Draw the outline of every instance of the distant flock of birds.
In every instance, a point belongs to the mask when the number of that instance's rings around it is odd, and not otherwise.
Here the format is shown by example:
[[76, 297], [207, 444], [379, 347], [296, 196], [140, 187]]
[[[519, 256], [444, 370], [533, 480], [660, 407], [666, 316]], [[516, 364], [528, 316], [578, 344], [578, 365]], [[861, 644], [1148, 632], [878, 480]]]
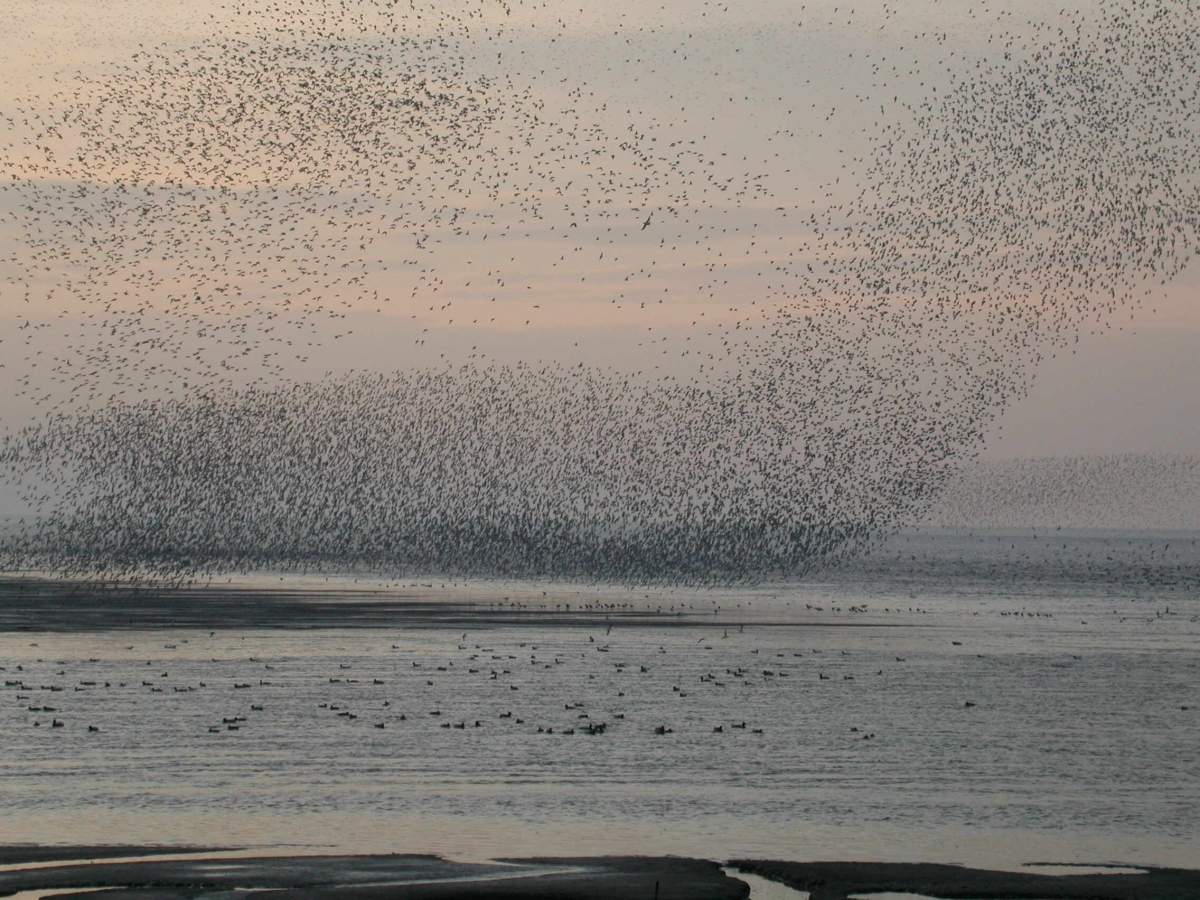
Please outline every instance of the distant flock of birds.
[[[664, 692], [674, 702], [687, 699], [692, 692], [713, 692], [735, 685], [743, 689], [767, 688], [791, 677], [826, 681], [855, 682], [855, 673], [845, 671], [854, 653], [824, 654], [819, 648], [760, 656], [760, 648], [731, 648], [724, 653], [725, 668], [709, 667], [698, 674], [678, 671], [664, 677], [652, 665], [604, 655], [617, 648], [591, 636], [585, 653], [566, 647], [548, 652], [539, 643], [519, 642], [518, 649], [529, 654], [524, 661], [513, 652], [467, 643], [466, 633], [456, 648], [459, 654], [422, 660], [405, 660], [398, 645], [392, 645], [394, 660], [385, 664], [378, 659], [358, 664], [339, 662], [335, 670], [318, 676], [306, 714], [351, 724], [362, 718], [374, 729], [420, 728], [423, 721], [441, 729], [476, 730], [497, 724], [532, 736], [604, 736], [610, 728], [664, 737], [677, 730], [709, 734], [765, 735], [768, 726], [743, 719], [698, 723], [688, 713], [686, 730], [680, 721], [645, 721], [648, 716], [630, 712], [627, 691], [635, 693], [639, 703]], [[254, 656], [223, 661], [235, 673], [210, 674], [199, 680], [180, 679], [162, 659], [146, 660], [144, 665], [123, 659], [122, 665], [152, 670], [152, 676], [127, 669], [115, 674], [111, 663], [95, 658], [75, 662], [39, 660], [2, 666], [4, 688], [29, 728], [85, 727], [88, 733], [101, 733], [105, 720], [81, 721], [83, 710], [71, 697], [103, 691], [110, 698], [133, 692], [165, 696], [232, 691], [231, 711], [208, 723], [189, 715], [188, 724], [207, 733], [237, 732], [268, 711], [268, 702], [240, 697], [244, 690], [280, 699], [280, 690], [294, 693], [313, 673], [287, 673], [287, 660], [269, 662]], [[434, 705], [419, 712], [413, 708], [417, 696], [435, 687], [461, 684], [462, 679], [506, 683], [512, 693], [522, 688], [544, 689], [546, 681], [568, 677], [578, 690], [574, 698], [557, 711], [542, 698], [527, 712], [518, 712], [505, 703], [458, 719], [430, 697]], [[874, 740], [876, 733], [860, 725], [848, 726], [847, 740]], [[402, 712], [388, 697], [399, 691], [407, 698]], [[666, 663], [671, 658], [666, 646], [659, 646], [654, 657]], [[711, 651], [722, 640], [705, 637], [699, 642]], [[884, 676], [884, 670], [855, 670], [860, 676]], [[179, 639], [163, 649], [179, 650], [189, 639]], [[744, 664], [730, 665], [730, 654], [744, 655]], [[96, 709], [96, 700], [84, 701], [88, 710]], [[519, 711], [522, 696], [511, 697]], [[962, 708], [972, 708], [978, 704], [964, 701]], [[523, 661], [528, 674], [516, 671]], [[615, 683], [597, 677], [617, 676]], [[456, 687], [450, 697], [464, 696]]]
[[1071, 528], [1200, 530], [1200, 455], [1179, 453], [1126, 454], [981, 461], [964, 468], [926, 513], [927, 524], [950, 527], [1024, 528], [1033, 525]]
[[[1200, 10], [1189, 0], [1105, 0], [991, 34], [992, 53], [951, 59], [919, 101], [897, 67], [847, 114], [876, 117], [867, 153], [850, 161], [816, 207], [764, 160], [730, 168], [718, 142], [686, 140], [681, 119], [657, 118], [652, 131], [605, 126], [604, 96], [585, 68], [543, 79], [510, 65], [525, 4], [471, 0], [459, 6], [370, 0], [240, 0], [224, 9], [203, 41], [142, 48], [125, 62], [83, 71], [5, 115], [13, 139], [0, 149], [0, 176], [17, 235], [3, 264], [5, 308], [19, 324], [0, 344], [5, 379], [40, 415], [0, 439], [0, 474], [20, 487], [33, 513], [0, 537], [0, 569], [38, 569], [105, 582], [187, 583], [223, 571], [265, 568], [714, 584], [796, 575], [855, 554], [924, 513], [979, 447], [988, 425], [1028, 389], [1038, 364], [1150, 298], [1196, 257], [1200, 219]], [[454, 322], [459, 294], [512, 309], [525, 277], [557, 254], [556, 273], [603, 262], [666, 308], [701, 301], [690, 331], [647, 330], [646, 345], [689, 368], [600, 366], [569, 359], [501, 361], [466, 353], [429, 365], [289, 381], [283, 373], [346, 335], [348, 312], [365, 306], [409, 310], [414, 345]], [[444, 255], [478, 262], [478, 284], [449, 286]], [[608, 299], [622, 321], [640, 324], [643, 309], [624, 294]], [[750, 287], [731, 278], [734, 263], [759, 270]], [[557, 252], [526, 240], [536, 229]], [[787, 244], [767, 237], [793, 225]], [[671, 269], [699, 256], [688, 275]]]

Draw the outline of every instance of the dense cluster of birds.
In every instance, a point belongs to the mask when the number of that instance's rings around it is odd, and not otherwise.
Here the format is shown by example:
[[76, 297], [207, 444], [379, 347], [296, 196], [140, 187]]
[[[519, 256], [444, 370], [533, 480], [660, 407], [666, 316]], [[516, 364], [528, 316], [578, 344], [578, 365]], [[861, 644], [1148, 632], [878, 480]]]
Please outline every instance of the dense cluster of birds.
[[1188, 454], [1120, 454], [1103, 456], [1076, 456], [980, 461], [963, 469], [927, 512], [925, 520], [930, 525], [948, 527], [1022, 528], [1033, 525], [1051, 529], [1091, 529], [1200, 530], [1200, 457]]
[[[949, 54], [936, 79], [882, 58], [872, 65], [877, 93], [793, 120], [797, 127], [850, 114], [869, 121], [866, 153], [848, 159], [816, 204], [777, 158], [730, 160], [718, 137], [696, 140], [683, 103], [678, 119], [616, 116], [586, 71], [527, 66], [522, 43], [550, 8], [480, 0], [449, 6], [369, 0], [243, 0], [224, 9], [203, 42], [143, 48], [122, 64], [85, 72], [10, 116], [2, 187], [15, 224], [6, 291], [27, 317], [1, 347], [16, 392], [41, 412], [0, 442], [0, 464], [36, 512], [6, 542], [0, 565], [107, 579], [189, 580], [222, 570], [269, 567], [708, 583], [793, 575], [857, 552], [927, 509], [1000, 413], [1028, 390], [1038, 363], [1139, 304], [1177, 276], [1196, 254], [1200, 213], [1197, 71], [1200, 13], [1191, 1], [1103, 0], [1016, 27], [998, 24], [985, 55]], [[291, 379], [288, 366], [319, 358], [360, 309], [409, 318], [414, 352], [449, 330], [552, 326], [554, 298], [589, 297], [610, 323], [645, 329], [630, 367], [570, 358], [498, 359], [474, 346], [422, 364]], [[682, 312], [689, 325], [668, 330], [653, 316]]]
[[[946, 590], [950, 584], [961, 590], [977, 590], [988, 584], [1005, 584], [1015, 597], [1065, 590], [1099, 591], [1103, 596], [1128, 596], [1131, 602], [1174, 594], [1187, 596], [1200, 589], [1200, 545], [1193, 529], [1181, 530], [1150, 528], [1131, 534], [1127, 518], [1119, 528], [1014, 525], [988, 526], [985, 516], [989, 513], [1045, 513], [1047, 506], [1006, 507], [990, 503], [953, 510], [978, 514], [980, 521], [969, 527], [910, 527], [882, 542], [869, 554], [846, 562], [829, 576], [837, 579], [879, 581], [894, 579], [907, 584], [914, 599], [926, 589]], [[1013, 608], [1000, 614], [1018, 617], [1054, 617], [1048, 613]], [[961, 495], [958, 481], [940, 499], [935, 512], [947, 513], [946, 496]], [[978, 472], [970, 472], [966, 482], [979, 484]], [[972, 499], [996, 501], [996, 495], [977, 495]], [[1011, 486], [999, 498], [1011, 500]], [[1055, 507], [1055, 511], [1081, 511], [1067, 507]]]

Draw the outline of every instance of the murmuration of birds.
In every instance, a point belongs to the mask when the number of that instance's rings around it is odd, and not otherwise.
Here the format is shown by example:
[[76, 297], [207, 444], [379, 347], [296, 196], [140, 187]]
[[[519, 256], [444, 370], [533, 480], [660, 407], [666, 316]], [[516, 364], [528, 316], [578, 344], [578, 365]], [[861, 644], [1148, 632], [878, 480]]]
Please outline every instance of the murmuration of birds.
[[1200, 531], [1200, 457], [1193, 454], [1165, 453], [1053, 457], [980, 461], [964, 468], [926, 513], [924, 524], [942, 528], [1031, 529], [1050, 534], [1063, 529], [1105, 530], [1115, 534], [1131, 528], [1146, 532]]
[[[1196, 256], [1200, 223], [1199, 10], [1191, 1], [1103, 0], [987, 37], [994, 53], [949, 55], [938, 80], [857, 98], [857, 115], [869, 120], [865, 152], [848, 159], [822, 206], [800, 200], [799, 176], [774, 157], [730, 163], [718, 140], [700, 141], [671, 118], [621, 127], [590, 72], [519, 66], [523, 3], [467, 2], [460, 7], [364, 0], [244, 0], [223, 9], [204, 40], [142, 48], [121, 63], [83, 70], [9, 114], [1, 191], [11, 213], [2, 273], [19, 324], [0, 346], [15, 393], [39, 412], [2, 436], [0, 468], [34, 511], [3, 536], [0, 570], [35, 570], [103, 582], [185, 583], [233, 570], [350, 571], [721, 585], [801, 575], [862, 552], [930, 510], [1003, 412], [1029, 390], [1040, 364], [1162, 292]], [[452, 352], [422, 363], [290, 377], [352, 331], [352, 312], [369, 307], [409, 316], [414, 354], [438, 327], [489, 327], [538, 277], [571, 299], [564, 277], [602, 263], [625, 290], [596, 302], [615, 321], [640, 327], [647, 304], [689, 311], [690, 330], [645, 328], [644, 365]], [[530, 302], [508, 327], [529, 328], [551, 313]], [[453, 323], [460, 298], [496, 312]]]

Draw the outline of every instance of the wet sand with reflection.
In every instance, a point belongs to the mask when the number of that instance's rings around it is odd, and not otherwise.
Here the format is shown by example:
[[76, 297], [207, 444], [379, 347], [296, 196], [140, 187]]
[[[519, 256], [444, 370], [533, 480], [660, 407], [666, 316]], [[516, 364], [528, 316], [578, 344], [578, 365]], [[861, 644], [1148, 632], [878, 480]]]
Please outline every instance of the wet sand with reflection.
[[[1192, 900], [1200, 895], [1200, 871], [1149, 867], [1134, 873], [1115, 866], [1110, 874], [1102, 865], [1080, 873], [1049, 874], [981, 869], [939, 864], [733, 860], [724, 871], [717, 862], [674, 857], [604, 857], [503, 859], [484, 863], [462, 863], [431, 855], [399, 854], [375, 855], [227, 856], [158, 860], [151, 855], [171, 853], [172, 847], [0, 847], [0, 860], [61, 858], [63, 864], [0, 872], [0, 895], [37, 896], [40, 890], [66, 897], [97, 894], [110, 900], [133, 900], [268, 895], [284, 898], [460, 898], [466, 900], [519, 897], [534, 900], [603, 900], [615, 897], [655, 897], [659, 900], [747, 900], [751, 887], [737, 876], [742, 873], [786, 887], [814, 900], [847, 900], [867, 896], [900, 896], [1005, 900]], [[133, 853], [150, 858], [80, 862]]]
[[[7, 667], [0, 718], [11, 743], [3, 774], [11, 842], [162, 843], [254, 848], [219, 857], [423, 853], [485, 865], [500, 857], [629, 853], [696, 859], [864, 859], [970, 865], [991, 873], [1037, 858], [1122, 860], [1178, 869], [1194, 865], [1194, 783], [1185, 767], [1194, 743], [1196, 607], [1176, 589], [1049, 582], [1036, 567], [1024, 581], [992, 576], [951, 580], [919, 560], [895, 577], [703, 592], [501, 583], [408, 584], [261, 575], [234, 583], [158, 592], [0, 576], [0, 664]], [[1058, 900], [1085, 872], [1017, 872], [1068, 877], [997, 893], [1008, 881], [943, 896]], [[1122, 882], [1105, 873], [1097, 884], [1153, 899], [1163, 877]], [[446, 869], [433, 896], [484, 896], [478, 881], [449, 883]], [[908, 873], [908, 896], [940, 896]], [[1192, 882], [1166, 898], [1200, 896]], [[594, 719], [609, 728], [592, 736], [585, 726]], [[393, 883], [359, 888], [399, 893]]]
[[940, 898], [964, 898], [998, 900], [1194, 900], [1200, 896], [1200, 871], [1165, 868], [1145, 868], [1137, 874], [1102, 874], [1098, 873], [1053, 875], [969, 868], [964, 866], [912, 863], [824, 862], [793, 862], [774, 860], [733, 860], [731, 866], [810, 893], [812, 900], [849, 900], [856, 897], [895, 893]]
[[0, 867], [9, 867], [27, 864], [36, 864], [99, 859], [113, 860], [118, 858], [207, 853], [221, 852], [233, 848], [211, 847], [112, 845], [67, 845], [53, 846], [29, 844], [0, 844]]

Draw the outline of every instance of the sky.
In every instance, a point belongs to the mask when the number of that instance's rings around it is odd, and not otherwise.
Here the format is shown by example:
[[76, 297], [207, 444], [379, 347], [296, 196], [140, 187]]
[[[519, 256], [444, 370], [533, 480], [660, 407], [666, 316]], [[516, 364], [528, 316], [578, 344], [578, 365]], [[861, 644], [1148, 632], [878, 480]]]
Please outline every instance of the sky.
[[[450, 227], [414, 247], [413, 235], [397, 231], [373, 246], [360, 291], [346, 291], [338, 318], [321, 321], [318, 344], [303, 353], [280, 352], [274, 377], [305, 380], [332, 372], [426, 366], [448, 359], [542, 359], [691, 373], [701, 355], [665, 357], [659, 347], [692, 334], [696, 348], [714, 347], [713, 322], [726, 326], [757, 311], [755, 296], [772, 277], [764, 261], [809, 238], [797, 216], [779, 216], [776, 207], [823, 209], [842, 200], [849, 185], [826, 189], [864, 149], [877, 117], [869, 99], [884, 91], [915, 96], [938, 84], [947, 63], [1004, 52], [986, 41], [991, 23], [1012, 27], [1050, 12], [1033, 2], [994, 4], [925, 0], [895, 4], [763, 0], [737, 4], [676, 0], [655, 4], [619, 0], [601, 5], [529, 4], [504, 17], [503, 71], [541, 85], [548, 110], [570, 103], [613, 134], [697, 141], [713, 179], [736, 182], [758, 172], [786, 193], [678, 211], [691, 230], [701, 226], [714, 239], [703, 249], [676, 240], [687, 229], [664, 217], [638, 232], [644, 209], [617, 210], [614, 219], [633, 235], [613, 248], [595, 222], [567, 233], [554, 222], [529, 220], [512, 208], [497, 212], [492, 224], [508, 236], [486, 247], [456, 239]], [[984, 454], [989, 457], [1200, 451], [1200, 314], [1195, 307], [1200, 271], [1196, 262], [1159, 296], [1039, 367], [1030, 395], [1013, 404], [991, 428]], [[137, 46], [181, 46], [201, 39], [229, 17], [216, 2], [144, 2], [140, 0], [14, 0], [0, 43], [0, 112], [49, 104], [77, 72], [97, 74], [128, 61]], [[50, 354], [68, 358], [82, 346], [68, 337], [88, 320], [87, 304], [63, 291], [31, 305], [25, 287], [4, 279], [4, 252], [20, 254], [20, 219], [0, 226], [0, 316], [0, 423], [11, 429], [44, 411], [44, 404], [21, 395], [20, 378], [44, 378]], [[515, 157], [514, 179], [540, 178], [537, 157]], [[153, 309], [145, 319], [168, 331], [181, 322]], [[292, 263], [283, 259], [263, 270], [284, 280]], [[474, 195], [459, 201], [486, 216], [487, 202]], [[272, 277], [257, 280], [269, 308]], [[741, 252], [750, 233], [758, 243], [753, 256]], [[30, 347], [42, 352], [40, 368], [29, 366]], [[710, 247], [728, 247], [728, 256], [714, 261]], [[186, 326], [203, 331], [205, 312]], [[480, 59], [467, 64], [486, 71], [493, 61]], [[157, 389], [152, 369], [141, 390]], [[163, 350], [162, 367], [173, 365], [172, 354]], [[314, 334], [297, 327], [296, 342]], [[34, 298], [53, 286], [49, 275]], [[584, 85], [577, 97], [565, 85]]]

